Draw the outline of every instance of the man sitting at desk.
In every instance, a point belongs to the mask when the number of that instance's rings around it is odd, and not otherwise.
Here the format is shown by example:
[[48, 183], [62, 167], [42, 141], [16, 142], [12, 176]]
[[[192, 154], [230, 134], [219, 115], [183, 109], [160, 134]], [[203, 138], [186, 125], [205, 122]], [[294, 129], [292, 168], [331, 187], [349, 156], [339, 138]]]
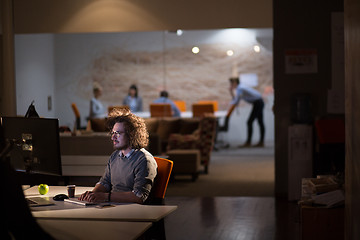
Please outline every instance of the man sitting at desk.
[[164, 90], [160, 92], [160, 97], [152, 102], [155, 103], [168, 103], [172, 106], [171, 107], [173, 113], [173, 117], [180, 117], [181, 115], [181, 113], [179, 109], [173, 101], [169, 99], [169, 93], [166, 91]]
[[143, 119], [133, 114], [127, 109], [114, 109], [109, 115], [107, 121], [107, 125], [111, 131], [111, 138], [115, 150], [110, 157], [104, 174], [96, 185], [92, 191], [87, 191], [80, 196], [79, 200], [94, 202], [125, 202], [144, 203], [149, 195], [157, 173], [157, 164], [154, 158], [149, 152], [144, 149], [148, 143], [148, 133]]

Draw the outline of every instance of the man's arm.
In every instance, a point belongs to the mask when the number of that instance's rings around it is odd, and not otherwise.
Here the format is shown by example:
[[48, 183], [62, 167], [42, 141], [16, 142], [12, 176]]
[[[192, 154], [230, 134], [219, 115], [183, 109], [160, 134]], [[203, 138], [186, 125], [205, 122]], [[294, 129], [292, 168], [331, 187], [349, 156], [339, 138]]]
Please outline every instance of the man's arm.
[[93, 191], [88, 191], [83, 194], [79, 197], [79, 200], [93, 202], [104, 202], [108, 201], [113, 202], [126, 202], [143, 203], [141, 199], [142, 198], [137, 197], [133, 192], [113, 192], [111, 193], [107, 192], [106, 188], [100, 184], [98, 184], [94, 187]]
[[90, 201], [90, 203], [92, 199], [95, 199], [95, 195], [98, 196], [97, 198], [105, 194], [106, 194], [107, 190], [104, 186], [100, 184], [96, 184], [93, 190], [91, 191], [87, 191], [81, 195], [78, 199], [82, 201]]

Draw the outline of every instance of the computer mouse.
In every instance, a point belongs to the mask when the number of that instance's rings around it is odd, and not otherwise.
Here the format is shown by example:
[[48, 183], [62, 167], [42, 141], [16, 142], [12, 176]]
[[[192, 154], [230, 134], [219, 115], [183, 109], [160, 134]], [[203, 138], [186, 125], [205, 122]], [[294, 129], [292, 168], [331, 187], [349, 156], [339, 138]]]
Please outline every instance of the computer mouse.
[[67, 195], [63, 194], [58, 194], [52, 198], [54, 199], [52, 200], [59, 201], [63, 201], [64, 199], [68, 199], [69, 197]]

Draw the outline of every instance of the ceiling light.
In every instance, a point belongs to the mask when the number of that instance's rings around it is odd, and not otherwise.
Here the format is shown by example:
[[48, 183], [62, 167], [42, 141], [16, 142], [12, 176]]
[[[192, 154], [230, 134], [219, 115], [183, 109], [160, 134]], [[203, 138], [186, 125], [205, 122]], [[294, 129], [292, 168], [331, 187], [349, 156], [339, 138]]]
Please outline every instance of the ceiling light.
[[259, 51], [261, 50], [259, 45], [254, 45], [253, 50], [257, 53], [261, 52]]
[[195, 46], [195, 47], [192, 48], [192, 52], [195, 54], [197, 54], [201, 51], [200, 50], [199, 48]]
[[176, 32], [177, 36], [181, 36], [183, 33], [184, 32], [180, 29], [179, 28]]
[[229, 50], [226, 52], [227, 56], [233, 56], [234, 53], [233, 50]]

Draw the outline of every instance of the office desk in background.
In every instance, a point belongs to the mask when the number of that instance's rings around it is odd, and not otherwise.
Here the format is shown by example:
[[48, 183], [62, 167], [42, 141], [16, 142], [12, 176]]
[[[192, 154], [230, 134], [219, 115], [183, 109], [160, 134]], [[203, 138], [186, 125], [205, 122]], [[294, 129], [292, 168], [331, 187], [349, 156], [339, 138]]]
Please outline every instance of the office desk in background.
[[[150, 118], [150, 112], [135, 112], [134, 114], [140, 117], [145, 118]], [[193, 117], [193, 113], [191, 111], [187, 111], [185, 112], [181, 112], [181, 116], [179, 117], [186, 118], [191, 118]], [[227, 113], [227, 111], [217, 111], [214, 113], [215, 117], [219, 118], [220, 117], [225, 117]]]

